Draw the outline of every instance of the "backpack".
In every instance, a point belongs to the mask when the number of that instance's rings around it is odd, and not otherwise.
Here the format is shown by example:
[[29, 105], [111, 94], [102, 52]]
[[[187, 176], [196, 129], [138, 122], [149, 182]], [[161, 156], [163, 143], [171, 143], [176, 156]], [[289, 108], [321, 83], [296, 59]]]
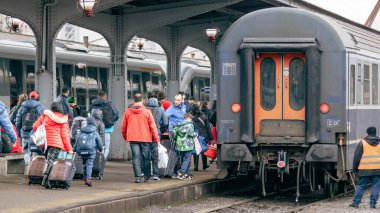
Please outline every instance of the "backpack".
[[35, 107], [25, 107], [25, 109], [22, 115], [22, 130], [26, 131], [30, 131], [33, 130], [33, 127], [32, 127], [35, 121], [38, 119], [39, 115], [37, 110], [37, 106]]
[[160, 120], [158, 108], [154, 107], [147, 107], [147, 109], [149, 109], [153, 116], [155, 123], [157, 127], [157, 129], [160, 125]]
[[108, 101], [108, 103], [103, 104], [99, 107], [93, 108], [96, 109], [100, 109], [103, 113], [103, 122], [105, 126], [105, 128], [109, 128], [113, 126], [114, 124], [114, 113], [111, 105]]
[[75, 140], [75, 141], [77, 140], [80, 133], [80, 129], [85, 126], [81, 124], [86, 121], [84, 120], [75, 120], [75, 121], [71, 127], [70, 134], [71, 132], [71, 139]]
[[76, 152], [81, 156], [87, 156], [92, 154], [93, 153], [94, 153], [95, 142], [94, 133], [87, 133], [81, 132], [77, 140], [76, 141]]

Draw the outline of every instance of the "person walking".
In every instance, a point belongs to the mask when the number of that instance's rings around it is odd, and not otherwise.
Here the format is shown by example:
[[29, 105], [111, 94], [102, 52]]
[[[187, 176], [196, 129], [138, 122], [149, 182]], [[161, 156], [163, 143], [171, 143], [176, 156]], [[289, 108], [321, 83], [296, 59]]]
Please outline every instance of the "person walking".
[[75, 98], [73, 96], [69, 96], [67, 99], [68, 102], [73, 113], [73, 118], [75, 118], [81, 115], [81, 109], [75, 102]]
[[376, 128], [372, 126], [368, 127], [366, 131], [368, 135], [359, 143], [356, 149], [354, 154], [353, 165], [353, 172], [359, 176], [359, 180], [356, 187], [355, 193], [352, 204], [348, 205], [351, 207], [358, 208], [365, 190], [368, 183], [371, 182], [370, 208], [375, 209], [379, 197], [380, 185], [380, 138], [376, 136]]
[[103, 122], [105, 126], [105, 148], [103, 152], [104, 152], [104, 157], [106, 160], [108, 156], [110, 151], [110, 145], [111, 141], [110, 136], [111, 134], [114, 130], [114, 126], [117, 121], [119, 118], [119, 113], [114, 106], [108, 99], [107, 93], [104, 91], [100, 91], [98, 94], [98, 98], [93, 100], [91, 105], [90, 108], [90, 113], [93, 114], [94, 109], [99, 109], [102, 111], [103, 115]]
[[22, 103], [27, 100], [28, 100], [28, 96], [25, 94], [21, 94], [20, 96], [19, 94], [17, 105], [12, 108], [9, 114], [10, 122], [11, 120], [12, 124], [16, 125], [16, 119], [18, 112], [18, 111], [21, 107]]
[[[132, 152], [132, 159], [133, 167], [135, 178], [135, 183], [140, 183], [142, 174], [141, 171], [141, 167], [143, 167], [144, 178], [146, 183], [149, 180], [151, 172], [150, 157], [150, 149], [152, 141], [152, 137], [156, 144], [160, 142], [156, 124], [155, 124], [153, 116], [151, 112], [143, 106], [143, 98], [140, 93], [136, 93], [133, 98], [134, 102], [133, 106], [127, 109], [123, 117], [121, 128], [121, 132], [123, 137], [125, 141], [129, 142]], [[140, 162], [142, 158], [142, 163]]]
[[68, 115], [68, 117], [70, 125], [71, 125], [72, 120], [74, 117], [72, 109], [69, 104], [68, 100], [66, 99], [69, 97], [70, 93], [70, 88], [68, 86], [64, 85], [61, 90], [61, 93], [58, 97], [56, 101], [57, 102], [61, 103], [63, 109], [63, 113], [64, 115]]
[[[168, 125], [168, 118], [166, 117], [164, 109], [161, 107], [159, 107], [157, 98], [152, 96], [153, 97], [149, 97], [148, 101], [146, 102], [146, 106], [151, 112], [153, 116], [157, 129], [159, 135], [165, 131]], [[153, 180], [160, 180], [158, 173], [159, 172], [158, 163], [158, 143], [157, 143], [153, 141], [151, 145], [151, 158], [153, 170]]]
[[86, 127], [81, 128], [79, 137], [77, 141], [74, 146], [74, 151], [81, 157], [83, 161], [82, 165], [83, 165], [84, 176], [85, 180], [85, 185], [90, 187], [93, 185], [91, 179], [92, 175], [93, 163], [96, 156], [97, 151], [101, 152], [103, 151], [103, 147], [101, 139], [97, 131], [95, 119], [92, 117], [88, 117], [86, 120]]
[[[9, 136], [10, 140], [11, 143], [13, 144], [17, 142], [17, 137], [16, 133], [13, 128], [7, 112], [6, 110], [6, 106], [0, 100], [0, 129], [4, 129], [6, 135], [7, 134]], [[0, 130], [0, 139], [1, 137], [2, 132]]]
[[33, 125], [33, 130], [36, 131], [39, 126], [45, 122], [46, 137], [47, 145], [47, 149], [45, 153], [45, 156], [47, 160], [47, 166], [45, 170], [43, 179], [42, 186], [46, 188], [50, 188], [48, 177], [51, 171], [54, 162], [58, 157], [59, 152], [62, 150], [67, 152], [71, 154], [73, 153], [71, 144], [70, 143], [69, 127], [68, 120], [68, 115], [65, 115], [63, 108], [61, 103], [57, 102], [53, 102], [51, 106], [51, 110], [44, 110], [43, 114], [39, 118]]
[[95, 109], [93, 112], [92, 116], [95, 120], [96, 125], [96, 129], [101, 139], [103, 147], [104, 145], [105, 147], [105, 126], [103, 122], [103, 112], [99, 109]]
[[39, 102], [39, 93], [35, 91], [31, 91], [29, 95], [29, 100], [24, 101], [21, 105], [20, 109], [18, 111], [16, 118], [16, 128], [21, 138], [22, 146], [25, 150], [24, 157], [25, 166], [29, 165], [31, 155], [40, 154], [39, 149], [32, 143], [30, 139], [31, 135], [31, 131], [33, 130], [33, 123], [43, 114], [44, 108]]

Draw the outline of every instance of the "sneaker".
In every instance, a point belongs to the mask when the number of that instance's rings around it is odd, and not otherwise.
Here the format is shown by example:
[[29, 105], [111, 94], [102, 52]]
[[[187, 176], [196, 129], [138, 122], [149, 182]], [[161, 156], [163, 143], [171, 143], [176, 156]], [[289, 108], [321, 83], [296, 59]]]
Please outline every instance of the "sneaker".
[[144, 182], [149, 182], [149, 178], [144, 178]]
[[135, 183], [141, 183], [141, 177], [136, 177], [135, 179]]
[[189, 175], [185, 173], [180, 173], [178, 177], [178, 179], [183, 180], [184, 180], [189, 178]]
[[92, 186], [92, 184], [91, 179], [87, 178], [86, 177], [85, 184], [86, 185], [90, 187]]
[[140, 177], [143, 178], [144, 177], [144, 173], [142, 173]]
[[376, 209], [376, 206], [374, 205], [370, 205], [371, 210], [372, 209]]
[[355, 208], [359, 208], [359, 205], [355, 204], [350, 204], [349, 207]]
[[193, 176], [192, 175], [188, 175], [187, 180], [192, 180], [193, 178]]
[[161, 179], [157, 176], [155, 176], [154, 175], [153, 180], [155, 180], [159, 181]]

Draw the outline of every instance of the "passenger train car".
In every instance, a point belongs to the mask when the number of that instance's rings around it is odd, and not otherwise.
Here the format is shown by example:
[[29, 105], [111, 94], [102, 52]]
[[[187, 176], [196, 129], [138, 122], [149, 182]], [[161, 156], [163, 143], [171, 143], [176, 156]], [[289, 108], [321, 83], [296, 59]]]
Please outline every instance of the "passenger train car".
[[[109, 53], [98, 51], [90, 51], [82, 45], [60, 41], [56, 41], [56, 90], [58, 95], [63, 85], [67, 85], [72, 88], [71, 94], [74, 96], [78, 105], [83, 109], [88, 109], [92, 99], [96, 98], [97, 93], [101, 90], [108, 91], [111, 62]], [[22, 93], [28, 93], [35, 89], [35, 58], [36, 50], [34, 42], [24, 42], [5, 40], [0, 40], [0, 100], [10, 107], [16, 104], [18, 95]], [[128, 51], [127, 68], [127, 79], [128, 97], [131, 98], [132, 94], [136, 92], [144, 93], [153, 92], [165, 91], [166, 83], [166, 64], [156, 60], [148, 58], [141, 54], [135, 54]], [[197, 66], [192, 66], [191, 75], [187, 76], [195, 80], [185, 78], [181, 80], [189, 84], [198, 84], [198, 77], [205, 77], [200, 75]], [[182, 67], [187, 67], [187, 63], [182, 63]], [[196, 99], [200, 99], [199, 95]], [[189, 94], [192, 94], [189, 89]]]
[[318, 185], [323, 187], [327, 196], [333, 196], [337, 189], [345, 191], [354, 178], [351, 173], [353, 154], [358, 143], [366, 134], [366, 128], [370, 126], [380, 127], [379, 83], [380, 45], [380, 32], [365, 27], [340, 17], [332, 17], [292, 8], [271, 8], [250, 13], [237, 20], [224, 35], [218, 48], [219, 66], [220, 70], [218, 74], [218, 155], [220, 168], [237, 168], [240, 174], [253, 174], [262, 194], [266, 194], [270, 187], [286, 182], [297, 185], [297, 201], [299, 196], [299, 187], [302, 182], [309, 183], [311, 190]]

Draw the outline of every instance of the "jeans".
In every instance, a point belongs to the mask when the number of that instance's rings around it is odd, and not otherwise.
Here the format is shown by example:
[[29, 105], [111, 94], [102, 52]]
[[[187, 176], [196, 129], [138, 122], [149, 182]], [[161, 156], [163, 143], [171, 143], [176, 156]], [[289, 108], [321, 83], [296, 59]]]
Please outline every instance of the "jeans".
[[105, 135], [105, 147], [103, 152], [105, 160], [106, 158], [107, 160], [107, 157], [110, 151], [110, 134], [111, 134], [110, 132], [106, 132]]
[[22, 147], [24, 148], [26, 144], [28, 144], [28, 148], [25, 150], [24, 155], [24, 161], [26, 166], [30, 164], [31, 157], [31, 153], [29, 147], [29, 142], [30, 138], [27, 138], [23, 137], [22, 140]]
[[153, 172], [153, 176], [158, 176], [159, 169], [158, 166], [158, 143], [156, 142], [152, 142], [151, 147], [151, 157]]
[[145, 179], [148, 180], [150, 177], [151, 172], [150, 157], [151, 147], [151, 143], [147, 142], [130, 142], [130, 145], [132, 153], [132, 160], [135, 177], [141, 177], [141, 168], [143, 168], [143, 171]]
[[45, 156], [47, 160], [47, 165], [46, 169], [44, 173], [43, 182], [42, 180], [42, 185], [45, 186], [47, 185], [48, 177], [50, 173], [53, 166], [54, 160], [55, 162], [58, 157], [59, 153], [61, 150], [61, 149], [53, 147], [48, 147]]
[[358, 180], [357, 186], [354, 197], [353, 202], [354, 205], [359, 205], [361, 202], [361, 200], [365, 190], [367, 184], [371, 181], [371, 189], [370, 202], [370, 206], [376, 206], [377, 201], [379, 197], [380, 183], [380, 176], [361, 176], [363, 177], [359, 177], [359, 182]]
[[86, 156], [82, 156], [83, 166], [84, 177], [87, 179], [91, 179], [92, 175], [93, 163], [96, 156], [96, 154], [92, 154], [94, 155]]
[[181, 166], [180, 171], [183, 175], [185, 173], [189, 175], [190, 175], [190, 168], [191, 160], [192, 150], [190, 151], [177, 151], [181, 161]]

